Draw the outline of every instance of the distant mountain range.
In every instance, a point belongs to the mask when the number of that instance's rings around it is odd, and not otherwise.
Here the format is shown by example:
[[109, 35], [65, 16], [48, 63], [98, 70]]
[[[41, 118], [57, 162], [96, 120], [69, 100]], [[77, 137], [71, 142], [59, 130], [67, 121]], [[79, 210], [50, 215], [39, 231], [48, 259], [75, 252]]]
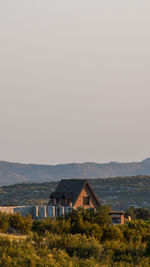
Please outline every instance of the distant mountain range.
[[76, 163], [56, 165], [50, 165], [30, 164], [12, 163], [10, 162], [0, 161], [0, 186], [5, 185], [10, 185], [20, 183], [28, 183], [32, 182], [32, 183], [36, 182], [42, 183], [44, 182], [57, 181], [63, 178], [65, 179], [74, 178], [100, 178], [115, 177], [120, 176], [118, 177], [141, 175], [150, 175], [150, 157], [140, 162], [123, 163], [113, 162], [102, 164], [89, 162], [83, 163]]

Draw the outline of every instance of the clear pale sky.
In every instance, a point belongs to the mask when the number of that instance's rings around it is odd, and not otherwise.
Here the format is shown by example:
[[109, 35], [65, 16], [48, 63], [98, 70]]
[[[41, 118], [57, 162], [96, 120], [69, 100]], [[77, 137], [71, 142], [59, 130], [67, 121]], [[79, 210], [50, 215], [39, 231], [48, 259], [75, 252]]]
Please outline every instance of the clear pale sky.
[[57, 0], [6, 0], [0, 2], [0, 160], [35, 163], [55, 164], [59, 163], [92, 161], [98, 162], [121, 161], [119, 162], [138, 161], [150, 156], [150, 25], [150, 0], [130, 0], [93, 0]]

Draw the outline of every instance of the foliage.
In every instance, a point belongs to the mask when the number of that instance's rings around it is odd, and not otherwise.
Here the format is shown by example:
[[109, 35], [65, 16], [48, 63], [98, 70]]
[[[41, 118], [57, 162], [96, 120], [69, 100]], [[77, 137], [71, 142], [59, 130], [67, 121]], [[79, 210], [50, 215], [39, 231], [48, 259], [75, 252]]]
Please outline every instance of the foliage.
[[4, 213], [0, 212], [0, 232], [2, 233], [6, 233], [8, 229], [9, 223], [9, 215], [8, 215]]
[[[112, 209], [116, 210], [127, 210], [129, 206], [142, 207], [150, 209], [149, 193], [150, 189], [150, 176], [144, 176], [122, 177], [109, 178], [101, 179], [103, 178], [93, 179], [89, 179], [90, 183], [97, 195], [100, 200], [105, 204], [112, 206]], [[5, 206], [28, 205], [39, 205], [42, 203], [47, 205], [49, 197], [52, 191], [54, 191], [58, 184], [58, 182], [48, 182], [44, 183], [25, 183], [8, 186], [2, 186], [0, 189], [1, 194], [0, 201], [0, 206]]]
[[23, 217], [18, 213], [14, 214], [13, 213], [10, 217], [9, 215], [9, 225], [10, 227], [15, 229], [19, 231], [19, 232], [23, 234], [27, 234], [31, 231], [32, 223], [32, 218], [29, 214], [27, 217]]
[[133, 219], [137, 219], [150, 220], [150, 210], [149, 210], [145, 208], [136, 208], [132, 206], [127, 210], [126, 215], [131, 217]]
[[[88, 266], [92, 267], [99, 266], [107, 266], [122, 267], [126, 266], [131, 267], [135, 266], [139, 267], [143, 266], [146, 267], [150, 266], [150, 222], [142, 220], [134, 220], [126, 224], [113, 226], [108, 213], [109, 208], [103, 205], [99, 211], [81, 209], [74, 211], [64, 218], [54, 219], [49, 218], [41, 220], [34, 220], [30, 217], [23, 217], [19, 214], [8, 215], [0, 213], [0, 231], [3, 232], [14, 228], [19, 233], [28, 233], [26, 240], [21, 239], [13, 240], [0, 235], [0, 267], [7, 267], [11, 266], [20, 267], [20, 266], [27, 267], [39, 267], [68, 266], [73, 267]], [[1, 221], [7, 224], [3, 230]]]

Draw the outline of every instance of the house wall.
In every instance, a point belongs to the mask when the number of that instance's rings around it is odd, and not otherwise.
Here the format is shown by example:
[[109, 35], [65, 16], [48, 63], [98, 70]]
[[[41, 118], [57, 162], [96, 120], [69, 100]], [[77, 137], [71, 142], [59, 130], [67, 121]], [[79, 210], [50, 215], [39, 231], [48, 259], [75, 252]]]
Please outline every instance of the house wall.
[[70, 206], [66, 207], [58, 206], [60, 207], [54, 206], [48, 206], [42, 205], [44, 206], [16, 206], [0, 207], [0, 212], [6, 213], [8, 214], [12, 214], [19, 213], [23, 216], [27, 216], [29, 213], [35, 219], [40, 219], [48, 217], [54, 218], [60, 216], [62, 216], [68, 213], [72, 209]]
[[[57, 216], [61, 216], [65, 215], [70, 211], [72, 210], [72, 207], [68, 206], [69, 207], [58, 206], [60, 207], [54, 206], [46, 206], [42, 205], [44, 206], [28, 206], [4, 207], [0, 207], [0, 212], [8, 213], [9, 214], [13, 214], [18, 212], [23, 216], [30, 214], [32, 215], [34, 219], [40, 219], [48, 217], [55, 218], [57, 218]], [[90, 194], [90, 193], [87, 188], [87, 190], [82, 190], [81, 195], [78, 200], [77, 205], [76, 203], [76, 208], [80, 206], [82, 206], [83, 201], [82, 197], [85, 196], [91, 196], [91, 203], [90, 201], [91, 207], [94, 207], [95, 203], [95, 201]], [[125, 223], [124, 215], [122, 214], [118, 214], [110, 213], [112, 220], [114, 219], [114, 224], [121, 224], [121, 225]], [[89, 208], [89, 206], [84, 206], [85, 208]], [[92, 202], [93, 199], [93, 204]], [[117, 218], [117, 222], [116, 220]]]
[[121, 215], [121, 225], [124, 224], [124, 215]]
[[[96, 200], [95, 199], [95, 198], [92, 193], [91, 190], [90, 190], [88, 185], [86, 185], [82, 190], [75, 203], [73, 207], [74, 209], [75, 207], [75, 209], [79, 207], [90, 208], [90, 207], [93, 208], [97, 208], [98, 206], [98, 204]], [[90, 201], [89, 205], [83, 205], [83, 197], [90, 197]]]
[[12, 207], [9, 206], [5, 207], [0, 207], [0, 212], [6, 213], [9, 214], [13, 214], [14, 212], [14, 208], [16, 207]]
[[26, 216], [26, 215], [30, 214], [34, 215], [36, 207], [37, 206], [9, 206], [5, 207], [0, 207], [0, 212], [6, 213], [9, 214], [13, 214], [19, 212], [22, 216]]

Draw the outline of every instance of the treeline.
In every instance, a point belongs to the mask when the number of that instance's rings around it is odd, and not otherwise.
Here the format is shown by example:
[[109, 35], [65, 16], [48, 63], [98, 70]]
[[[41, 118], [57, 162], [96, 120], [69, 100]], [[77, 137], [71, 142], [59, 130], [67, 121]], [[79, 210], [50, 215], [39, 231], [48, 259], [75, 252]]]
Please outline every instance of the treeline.
[[29, 266], [33, 267], [72, 266], [113, 266], [120, 267], [125, 266], [129, 267], [136, 266], [141, 266], [145, 267], [150, 266], [150, 221], [138, 220], [134, 220], [121, 226], [120, 225], [114, 226], [109, 215], [109, 208], [106, 206], [101, 206], [100, 210], [94, 211], [93, 209], [87, 210], [82, 209], [74, 210], [64, 218], [53, 219], [49, 218], [41, 220], [33, 220], [31, 216], [23, 217], [19, 214], [11, 214], [11, 215], [0, 213], [0, 233], [17, 233], [26, 234], [27, 236], [26, 240], [15, 241], [11, 241], [6, 237], [0, 235], [0, 267], [19, 266], [27, 267]]
[[150, 210], [145, 208], [136, 208], [132, 206], [127, 210], [128, 211], [124, 214], [128, 217], [129, 215], [132, 219], [133, 220], [138, 219], [136, 220], [141, 219], [146, 220], [150, 220]]

